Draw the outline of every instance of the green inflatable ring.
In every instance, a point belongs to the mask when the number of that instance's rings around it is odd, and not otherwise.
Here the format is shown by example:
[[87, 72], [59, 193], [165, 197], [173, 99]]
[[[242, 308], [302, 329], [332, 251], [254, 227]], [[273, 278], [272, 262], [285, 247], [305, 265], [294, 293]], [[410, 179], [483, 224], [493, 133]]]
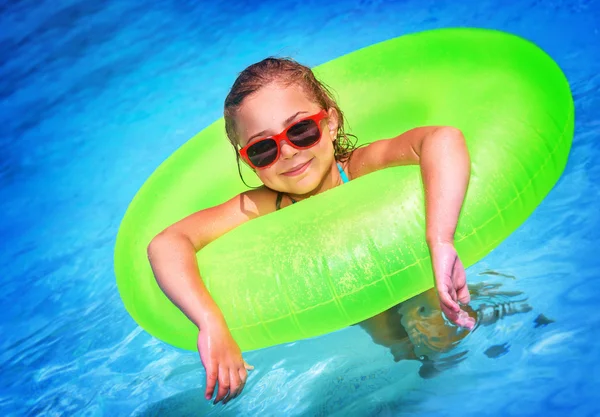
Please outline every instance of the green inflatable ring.
[[[455, 236], [456, 247], [465, 267], [476, 263], [523, 223], [554, 186], [566, 165], [574, 130], [574, 108], [568, 82], [555, 62], [534, 44], [507, 33], [476, 29], [443, 29], [403, 36], [353, 52], [315, 68], [318, 77], [334, 88], [352, 130], [362, 143], [393, 136], [414, 127], [424, 125], [448, 125], [460, 128], [466, 137], [472, 161], [472, 177]], [[244, 351], [324, 334], [360, 321], [433, 287], [433, 277], [424, 235], [424, 202], [418, 166], [386, 169], [355, 180], [298, 204], [242, 225], [203, 248], [197, 256], [202, 279], [222, 311], [235, 339]], [[142, 327], [161, 340], [185, 349], [196, 350], [197, 328], [163, 295], [153, 276], [145, 251], [149, 242], [158, 232], [192, 212], [222, 203], [245, 189], [238, 176], [234, 155], [225, 136], [223, 119], [219, 119], [186, 143], [161, 165], [136, 194], [122, 221], [115, 248], [115, 268], [118, 287], [127, 310]], [[244, 168], [245, 179], [254, 175]]]

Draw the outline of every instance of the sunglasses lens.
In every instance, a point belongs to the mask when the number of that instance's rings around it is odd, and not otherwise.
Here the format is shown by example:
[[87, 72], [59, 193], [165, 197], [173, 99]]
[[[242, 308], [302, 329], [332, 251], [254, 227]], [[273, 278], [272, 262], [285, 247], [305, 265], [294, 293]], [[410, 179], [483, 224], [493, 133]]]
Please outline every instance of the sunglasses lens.
[[[287, 131], [287, 137], [293, 146], [300, 148], [307, 148], [312, 146], [319, 141], [321, 134], [318, 124], [313, 119], [307, 119], [299, 122], [291, 126]], [[275, 139], [269, 138], [267, 139], [258, 141], [247, 148], [247, 155], [251, 163], [257, 168], [266, 167], [275, 161], [278, 155], [278, 145]]]
[[308, 147], [313, 145], [319, 141], [321, 134], [319, 128], [317, 124], [314, 120], [305, 120], [295, 124], [288, 130], [287, 135], [288, 139], [296, 146], [301, 147]]
[[247, 150], [247, 154], [250, 161], [255, 167], [262, 167], [266, 166], [270, 164], [276, 159], [277, 155], [277, 143], [272, 139], [266, 139], [258, 142], [250, 146]]

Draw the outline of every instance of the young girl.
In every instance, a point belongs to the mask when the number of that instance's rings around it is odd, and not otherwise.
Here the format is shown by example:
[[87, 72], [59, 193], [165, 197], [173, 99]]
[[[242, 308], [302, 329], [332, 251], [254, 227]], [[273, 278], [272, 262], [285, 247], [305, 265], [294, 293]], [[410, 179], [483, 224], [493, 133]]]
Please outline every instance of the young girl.
[[[247, 68], [239, 75], [225, 101], [224, 112], [227, 136], [236, 150], [236, 155], [254, 170], [265, 186], [245, 192], [218, 206], [197, 212], [169, 227], [154, 238], [148, 248], [148, 255], [158, 284], [165, 293], [199, 329], [197, 346], [207, 375], [206, 398], [211, 399], [218, 380], [218, 390], [215, 400], [227, 402], [241, 393], [247, 378], [247, 369], [252, 369], [242, 358], [241, 351], [232, 337], [222, 314], [204, 286], [196, 261], [195, 253], [213, 240], [245, 222], [291, 205], [373, 171], [399, 165], [420, 164], [425, 192], [426, 210], [426, 238], [432, 259], [437, 296], [441, 310], [452, 323], [470, 330], [475, 322], [458, 303], [467, 304], [470, 300], [464, 269], [453, 245], [454, 233], [470, 176], [470, 160], [463, 136], [456, 128], [441, 126], [418, 127], [391, 139], [381, 140], [355, 149], [344, 129], [344, 116], [329, 91], [315, 77], [309, 68], [288, 59], [268, 58]], [[390, 324], [391, 309], [361, 324], [378, 344], [391, 345], [396, 341], [398, 324]]]

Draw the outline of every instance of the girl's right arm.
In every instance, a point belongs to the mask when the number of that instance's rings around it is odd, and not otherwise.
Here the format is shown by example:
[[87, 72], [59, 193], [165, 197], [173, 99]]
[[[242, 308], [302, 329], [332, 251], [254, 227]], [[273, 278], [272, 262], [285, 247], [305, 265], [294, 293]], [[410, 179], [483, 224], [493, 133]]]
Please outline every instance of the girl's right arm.
[[220, 310], [206, 289], [200, 275], [196, 261], [196, 252], [215, 239], [249, 220], [273, 211], [275, 205], [272, 191], [261, 188], [241, 194], [218, 206], [197, 212], [169, 227], [155, 237], [148, 246], [148, 257], [158, 284], [167, 297], [199, 328], [198, 349], [207, 374], [206, 389], [206, 399], [212, 398], [217, 380], [220, 386], [214, 403], [223, 399], [229, 393], [226, 401], [235, 398], [242, 390], [247, 377], [246, 366], [239, 348], [229, 331], [225, 320]]

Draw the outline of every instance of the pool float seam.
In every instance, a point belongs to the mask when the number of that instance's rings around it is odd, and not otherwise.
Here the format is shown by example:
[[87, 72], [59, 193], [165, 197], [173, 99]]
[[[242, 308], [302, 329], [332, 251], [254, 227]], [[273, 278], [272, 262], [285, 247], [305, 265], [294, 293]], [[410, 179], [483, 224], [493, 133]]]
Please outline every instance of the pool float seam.
[[[330, 274], [326, 274], [325, 279], [326, 283], [330, 289], [332, 293], [333, 297], [333, 301], [334, 301], [338, 309], [343, 315], [346, 319], [350, 320], [350, 318], [346, 310], [343, 306], [339, 299], [339, 297], [331, 280], [331, 278]], [[300, 313], [311, 310], [310, 306], [309, 308], [300, 311]]]
[[[380, 278], [362, 286], [355, 290], [344, 294], [342, 298], [349, 296], [362, 291], [364, 288], [372, 286], [377, 284], [384, 280], [392, 277], [405, 271], [410, 268], [418, 265], [422, 261], [428, 259], [427, 257], [419, 259], [415, 262], [399, 270], [389, 274], [385, 274]], [[300, 314], [314, 309], [330, 303], [333, 301], [337, 304], [340, 302], [337, 296], [334, 296], [334, 298], [321, 303], [319, 303], [301, 310], [296, 311], [296, 314]], [[289, 314], [274, 319], [270, 319], [260, 322], [263, 323], [269, 323], [277, 321], [290, 316]], [[241, 326], [229, 329], [232, 330], [237, 330], [250, 327], [255, 327], [259, 325], [259, 323], [246, 326]], [[350, 321], [350, 317], [346, 314], [346, 318]]]
[[[291, 301], [289, 297], [287, 288], [284, 288], [281, 282], [279, 273], [275, 272], [276, 281], [277, 283], [277, 287], [284, 296], [287, 304], [289, 308], [290, 313], [289, 315], [299, 331], [303, 337], [307, 337], [298, 319]], [[283, 319], [287, 316], [284, 316], [279, 319]]]

